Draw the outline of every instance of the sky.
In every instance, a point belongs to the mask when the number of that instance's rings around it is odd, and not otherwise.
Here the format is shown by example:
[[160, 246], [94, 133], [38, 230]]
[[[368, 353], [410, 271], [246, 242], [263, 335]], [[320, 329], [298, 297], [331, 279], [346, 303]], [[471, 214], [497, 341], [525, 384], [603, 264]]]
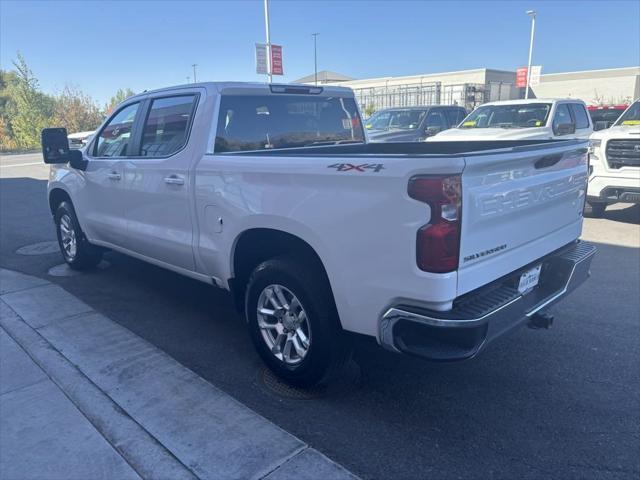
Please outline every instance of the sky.
[[[284, 77], [274, 77], [274, 81], [289, 82], [314, 72], [312, 33], [318, 32], [318, 70], [330, 70], [356, 78], [407, 75], [484, 68], [512, 70], [527, 63], [531, 21], [524, 11], [536, 9], [537, 17], [533, 64], [543, 65], [542, 73], [636, 66], [640, 65], [640, 1], [414, 1], [270, 0], [271, 42], [283, 46]], [[265, 41], [263, 0], [209, 1], [56, 1], [0, 0], [0, 69], [10, 69], [18, 51], [22, 53], [44, 91], [55, 94], [69, 84], [78, 87], [103, 104], [120, 88], [130, 88], [136, 92], [184, 83], [193, 79], [192, 64], [197, 63], [197, 81], [264, 81], [266, 77], [255, 73], [254, 43]]]

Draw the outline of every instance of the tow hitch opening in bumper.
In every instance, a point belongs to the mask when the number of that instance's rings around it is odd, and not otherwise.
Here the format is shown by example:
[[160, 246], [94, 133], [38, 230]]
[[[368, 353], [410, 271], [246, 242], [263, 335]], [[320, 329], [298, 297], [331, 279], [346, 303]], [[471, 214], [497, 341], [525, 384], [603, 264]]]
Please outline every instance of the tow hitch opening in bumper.
[[[379, 337], [382, 346], [392, 351], [416, 355], [433, 361], [459, 361], [473, 357], [489, 343], [515, 327], [525, 323], [536, 324], [547, 308], [583, 283], [590, 275], [590, 264], [597, 247], [586, 242], [574, 242], [494, 282], [458, 298], [454, 303], [454, 308], [447, 312], [437, 312], [411, 306], [399, 305], [390, 307], [381, 318]], [[517, 288], [517, 280], [522, 272], [537, 264], [543, 264], [539, 284], [531, 291], [521, 294]]]

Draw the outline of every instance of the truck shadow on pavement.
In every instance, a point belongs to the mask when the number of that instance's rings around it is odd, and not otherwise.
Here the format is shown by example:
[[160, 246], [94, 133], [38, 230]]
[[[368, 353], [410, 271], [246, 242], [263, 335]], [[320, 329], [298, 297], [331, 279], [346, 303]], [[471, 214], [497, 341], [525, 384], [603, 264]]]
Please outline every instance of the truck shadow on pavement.
[[[55, 238], [45, 195], [47, 182], [26, 178], [0, 179], [1, 263], [4, 267], [47, 278], [162, 350], [219, 388], [365, 478], [465, 477], [596, 477], [606, 472], [628, 477], [638, 473], [637, 447], [640, 430], [629, 414], [640, 409], [639, 331], [640, 249], [608, 244], [598, 244], [599, 251], [592, 264], [592, 279], [551, 310], [557, 317], [552, 331], [517, 330], [491, 346], [477, 358], [460, 364], [436, 364], [387, 352], [368, 340], [356, 339], [355, 358], [361, 370], [361, 379], [351, 391], [306, 400], [277, 396], [261, 382], [262, 364], [252, 347], [244, 322], [235, 311], [229, 294], [201, 283], [111, 251], [105, 255], [112, 267], [74, 277], [46, 277], [47, 270], [62, 261], [59, 254], [26, 257], [15, 254], [17, 247]], [[606, 213], [615, 221], [638, 224], [640, 208], [636, 206]]]
[[[602, 219], [623, 223], [640, 225], [640, 203], [637, 204], [632, 204], [626, 207], [613, 209], [610, 206], [605, 212]], [[586, 212], [585, 217], [588, 218], [595, 218]]]

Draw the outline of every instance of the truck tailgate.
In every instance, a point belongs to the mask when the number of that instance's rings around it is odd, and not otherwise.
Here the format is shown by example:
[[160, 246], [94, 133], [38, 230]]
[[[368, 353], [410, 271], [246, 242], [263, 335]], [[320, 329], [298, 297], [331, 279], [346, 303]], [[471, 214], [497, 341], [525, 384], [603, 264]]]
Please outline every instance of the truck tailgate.
[[485, 152], [466, 156], [462, 182], [463, 198], [459, 272], [458, 279], [458, 296], [466, 293], [522, 267], [578, 238], [581, 232], [587, 177], [587, 141], [569, 141], [539, 146], [516, 148], [506, 151]]

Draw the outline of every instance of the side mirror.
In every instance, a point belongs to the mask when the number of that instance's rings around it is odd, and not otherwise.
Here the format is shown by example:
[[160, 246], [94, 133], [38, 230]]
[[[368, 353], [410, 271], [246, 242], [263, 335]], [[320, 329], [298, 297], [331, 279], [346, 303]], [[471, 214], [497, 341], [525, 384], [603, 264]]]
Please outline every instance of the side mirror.
[[82, 151], [73, 149], [69, 151], [69, 165], [73, 168], [77, 170], [81, 170], [83, 171], [87, 169], [88, 161], [84, 157]]
[[556, 126], [555, 133], [558, 136], [571, 134], [575, 133], [576, 127], [575, 129], [575, 124], [571, 123], [566, 123], [564, 124], [560, 124]]
[[595, 131], [597, 131], [609, 128], [610, 124], [610, 122], [606, 121], [598, 121], [595, 123], [594, 130]]
[[442, 131], [442, 128], [437, 126], [430, 126], [432, 127], [427, 127], [425, 130], [425, 134], [428, 136], [432, 136]]
[[67, 136], [67, 132], [65, 128], [44, 128], [41, 133], [41, 141], [44, 163], [47, 164], [60, 164], [68, 162], [70, 150]]
[[87, 162], [84, 158], [81, 150], [71, 150], [68, 143], [67, 132], [65, 128], [47, 128], [42, 130], [41, 135], [41, 140], [44, 164], [60, 164], [69, 163], [71, 167], [80, 170], [85, 170], [87, 166]]

